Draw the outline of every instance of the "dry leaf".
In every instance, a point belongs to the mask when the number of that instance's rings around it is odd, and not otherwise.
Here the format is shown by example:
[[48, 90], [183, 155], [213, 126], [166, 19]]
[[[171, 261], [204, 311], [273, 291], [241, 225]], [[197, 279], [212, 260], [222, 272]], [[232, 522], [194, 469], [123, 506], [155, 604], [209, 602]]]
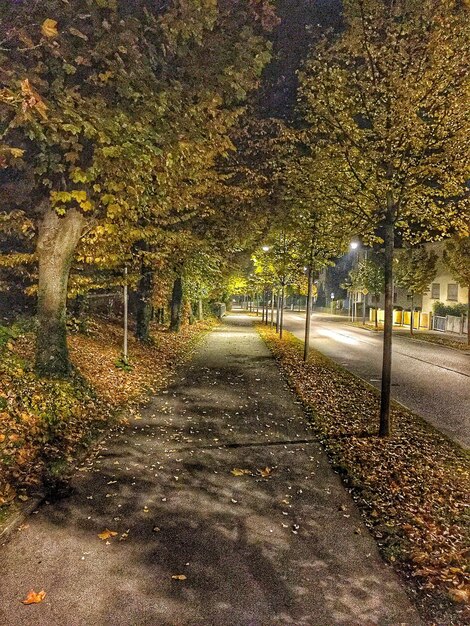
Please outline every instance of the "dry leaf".
[[267, 477], [271, 476], [273, 469], [268, 467], [263, 468], [265, 469], [259, 469], [257, 470], [262, 477]]
[[465, 603], [470, 601], [470, 591], [465, 589], [452, 589], [448, 591], [450, 596], [455, 602]]
[[183, 581], [187, 579], [187, 577], [185, 575], [181, 574], [179, 575], [172, 575], [172, 579], [177, 580]]
[[70, 27], [69, 30], [69, 32], [73, 35], [82, 39], [85, 41], [88, 41], [88, 36], [83, 33], [77, 29], [72, 27]]
[[231, 470], [232, 475], [237, 476], [248, 475], [251, 473], [250, 470], [237, 468], [235, 468]]
[[41, 31], [44, 37], [50, 38], [54, 38], [58, 36], [57, 21], [51, 19], [47, 19], [42, 23]]
[[32, 589], [28, 594], [26, 598], [27, 599], [22, 600], [22, 603], [26, 605], [35, 604], [41, 603], [44, 599], [47, 593], [43, 590], [39, 591], [41, 592], [36, 592]]
[[117, 536], [118, 533], [114, 531], [108, 530], [110, 529], [105, 529], [102, 533], [98, 534], [98, 537], [102, 540], [106, 540], [112, 537]]

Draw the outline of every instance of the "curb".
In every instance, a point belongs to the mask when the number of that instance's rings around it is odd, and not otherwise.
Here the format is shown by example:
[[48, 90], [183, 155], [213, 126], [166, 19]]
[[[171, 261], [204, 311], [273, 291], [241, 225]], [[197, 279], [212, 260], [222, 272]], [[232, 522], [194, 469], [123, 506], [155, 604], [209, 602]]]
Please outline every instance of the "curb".
[[6, 521], [0, 525], [0, 544], [3, 545], [11, 538], [11, 536], [24, 522], [41, 504], [45, 500], [45, 495], [41, 494], [31, 498], [27, 503], [15, 503], [14, 505], [15, 509], [10, 512]]

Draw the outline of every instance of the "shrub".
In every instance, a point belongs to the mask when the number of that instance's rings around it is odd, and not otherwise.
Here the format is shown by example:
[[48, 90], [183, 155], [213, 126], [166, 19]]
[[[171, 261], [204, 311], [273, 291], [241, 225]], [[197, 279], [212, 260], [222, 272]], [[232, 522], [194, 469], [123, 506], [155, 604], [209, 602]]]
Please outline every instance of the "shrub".
[[435, 315], [444, 317], [449, 315], [450, 316], [454, 316], [461, 317], [465, 315], [467, 311], [467, 305], [463, 304], [450, 305], [446, 305], [441, 302], [435, 302], [433, 306], [433, 311]]

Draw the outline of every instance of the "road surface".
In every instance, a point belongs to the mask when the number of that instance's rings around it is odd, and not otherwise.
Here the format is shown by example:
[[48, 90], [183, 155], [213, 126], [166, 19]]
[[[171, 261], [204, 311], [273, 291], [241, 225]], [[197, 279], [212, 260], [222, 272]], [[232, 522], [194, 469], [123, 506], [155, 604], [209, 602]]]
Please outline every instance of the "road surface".
[[[422, 417], [465, 448], [470, 448], [470, 352], [460, 351], [425, 342], [411, 341], [406, 337], [396, 335], [393, 339], [392, 397]], [[313, 313], [312, 317], [311, 346], [339, 363], [352, 372], [380, 389], [381, 382], [382, 346], [382, 334], [348, 325], [344, 318]], [[305, 313], [284, 311], [284, 327], [298, 337], [304, 339]]]

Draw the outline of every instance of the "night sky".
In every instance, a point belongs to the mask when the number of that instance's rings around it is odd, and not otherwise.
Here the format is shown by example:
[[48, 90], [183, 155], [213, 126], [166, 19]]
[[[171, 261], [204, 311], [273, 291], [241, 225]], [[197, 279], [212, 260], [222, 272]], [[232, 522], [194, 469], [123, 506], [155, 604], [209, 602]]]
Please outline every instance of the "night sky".
[[310, 46], [314, 43], [316, 34], [329, 28], [338, 28], [341, 20], [341, 0], [277, 0], [276, 5], [281, 22], [273, 37], [274, 51], [274, 57], [272, 62], [265, 72], [265, 85], [262, 91], [264, 101], [260, 104], [267, 114], [282, 117], [290, 117], [295, 106], [297, 82], [296, 73], [306, 56]]

